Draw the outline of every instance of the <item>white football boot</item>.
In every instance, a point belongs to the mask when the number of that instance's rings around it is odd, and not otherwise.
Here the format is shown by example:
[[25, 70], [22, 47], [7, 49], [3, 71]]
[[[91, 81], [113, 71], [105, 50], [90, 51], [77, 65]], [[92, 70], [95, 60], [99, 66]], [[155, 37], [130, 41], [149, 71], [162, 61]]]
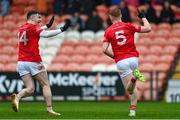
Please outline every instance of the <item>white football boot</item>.
[[131, 117], [135, 117], [136, 115], [136, 111], [134, 110], [130, 110], [129, 114], [127, 115]]

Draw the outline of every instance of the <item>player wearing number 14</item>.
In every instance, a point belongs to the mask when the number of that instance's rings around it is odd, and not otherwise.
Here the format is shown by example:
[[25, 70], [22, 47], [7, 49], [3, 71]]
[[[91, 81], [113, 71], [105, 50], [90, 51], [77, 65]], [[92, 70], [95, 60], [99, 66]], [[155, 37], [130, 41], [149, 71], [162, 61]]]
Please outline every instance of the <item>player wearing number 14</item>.
[[[138, 11], [138, 17], [142, 20], [143, 24], [143, 26], [136, 26], [130, 23], [125, 23], [121, 21], [121, 17], [122, 17], [120, 9], [116, 7], [110, 10], [109, 15], [110, 18], [113, 24], [109, 27], [107, 29], [105, 32], [104, 37], [105, 38], [103, 42], [103, 52], [108, 56], [115, 60], [122, 82], [125, 88], [128, 92], [130, 96], [130, 101], [131, 103], [129, 116], [135, 116], [136, 114], [137, 95], [136, 80], [139, 80], [143, 82], [145, 81], [144, 76], [139, 72], [138, 67], [138, 58], [139, 54], [136, 48], [134, 41], [134, 33], [136, 32], [143, 33], [150, 32], [151, 28], [149, 23], [142, 12]], [[111, 43], [112, 48], [111, 50], [110, 45]]]
[[46, 109], [49, 115], [60, 115], [60, 113], [58, 113], [53, 110], [52, 103], [52, 96], [50, 86], [48, 80], [47, 72], [45, 68], [42, 63], [41, 57], [39, 53], [39, 48], [38, 43], [40, 39], [40, 37], [44, 37], [46, 38], [55, 36], [63, 32], [69, 28], [70, 22], [71, 21], [67, 20], [64, 26], [59, 28], [60, 29], [52, 30], [48, 30], [52, 25], [54, 20], [54, 16], [50, 19], [49, 23], [45, 25], [40, 27], [39, 24], [40, 24], [42, 20], [41, 15], [39, 12], [35, 11], [29, 11], [27, 14], [27, 21], [19, 28], [18, 37], [18, 55], [17, 70], [24, 83], [25, 87], [20, 91], [16, 94], [12, 94], [11, 99], [12, 103], [12, 107], [15, 112], [19, 112], [19, 102], [22, 98], [27, 97], [33, 95], [35, 89], [33, 80], [37, 80], [40, 84], [42, 88], [43, 95], [46, 103]]

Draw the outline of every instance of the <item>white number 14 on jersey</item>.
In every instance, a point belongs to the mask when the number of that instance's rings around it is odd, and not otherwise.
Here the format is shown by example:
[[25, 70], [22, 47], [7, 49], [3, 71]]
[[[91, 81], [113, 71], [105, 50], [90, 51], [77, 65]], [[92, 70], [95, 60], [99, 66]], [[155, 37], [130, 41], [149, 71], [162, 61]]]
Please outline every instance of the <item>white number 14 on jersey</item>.
[[24, 47], [25, 45], [26, 47], [28, 40], [26, 36], [26, 31], [24, 31], [21, 35], [20, 37], [20, 31], [18, 34], [19, 42], [23, 42], [24, 43]]

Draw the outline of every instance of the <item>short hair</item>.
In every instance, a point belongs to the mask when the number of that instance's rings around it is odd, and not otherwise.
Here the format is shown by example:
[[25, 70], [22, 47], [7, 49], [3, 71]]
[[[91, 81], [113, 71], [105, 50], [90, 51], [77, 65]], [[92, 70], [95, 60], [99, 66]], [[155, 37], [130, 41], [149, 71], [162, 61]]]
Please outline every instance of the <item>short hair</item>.
[[114, 17], [121, 17], [122, 16], [121, 11], [118, 7], [113, 7], [115, 8], [111, 8], [109, 12], [109, 16], [110, 15]]
[[28, 12], [27, 15], [27, 19], [29, 19], [32, 15], [39, 14], [39, 12], [34, 10], [32, 10]]

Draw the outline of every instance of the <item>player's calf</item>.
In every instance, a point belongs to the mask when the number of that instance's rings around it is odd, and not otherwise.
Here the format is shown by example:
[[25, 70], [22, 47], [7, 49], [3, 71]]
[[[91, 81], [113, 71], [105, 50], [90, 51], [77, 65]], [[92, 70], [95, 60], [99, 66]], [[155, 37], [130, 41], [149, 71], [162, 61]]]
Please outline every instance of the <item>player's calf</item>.
[[132, 77], [127, 86], [127, 90], [130, 95], [134, 93], [134, 89], [136, 85], [136, 79], [133, 77]]

